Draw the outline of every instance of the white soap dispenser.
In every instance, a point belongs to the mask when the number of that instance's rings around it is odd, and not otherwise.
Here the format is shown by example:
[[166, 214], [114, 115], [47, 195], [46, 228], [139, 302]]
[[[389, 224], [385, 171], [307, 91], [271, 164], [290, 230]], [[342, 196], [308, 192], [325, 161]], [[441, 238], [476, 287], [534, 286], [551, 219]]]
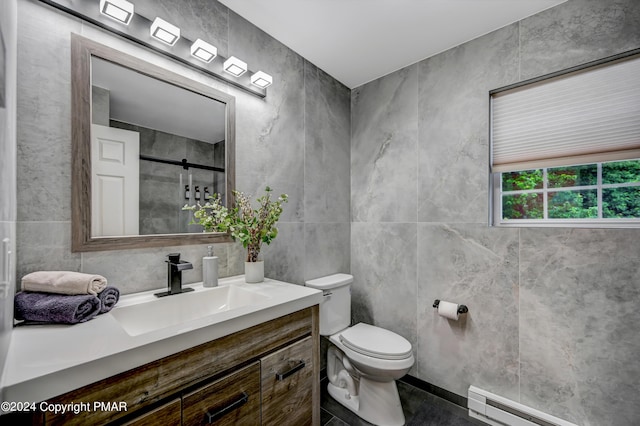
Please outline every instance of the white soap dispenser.
[[218, 257], [213, 255], [213, 246], [207, 246], [207, 256], [203, 258], [202, 262], [203, 272], [203, 287], [214, 287], [218, 286]]

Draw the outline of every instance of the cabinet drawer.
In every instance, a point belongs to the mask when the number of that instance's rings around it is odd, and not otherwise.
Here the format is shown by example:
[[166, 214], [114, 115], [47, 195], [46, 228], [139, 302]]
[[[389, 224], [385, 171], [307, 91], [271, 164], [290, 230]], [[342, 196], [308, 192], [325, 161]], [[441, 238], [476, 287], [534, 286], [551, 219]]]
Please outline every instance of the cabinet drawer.
[[187, 426], [196, 425], [260, 425], [260, 363], [256, 362], [244, 368], [197, 390], [183, 396], [183, 425]]
[[313, 362], [313, 341], [310, 336], [261, 359], [262, 393], [262, 421], [264, 425], [303, 425], [312, 424], [314, 367]]
[[169, 426], [181, 426], [181, 399], [175, 399], [163, 405], [124, 424], [123, 426], [154, 426], [158, 425]]

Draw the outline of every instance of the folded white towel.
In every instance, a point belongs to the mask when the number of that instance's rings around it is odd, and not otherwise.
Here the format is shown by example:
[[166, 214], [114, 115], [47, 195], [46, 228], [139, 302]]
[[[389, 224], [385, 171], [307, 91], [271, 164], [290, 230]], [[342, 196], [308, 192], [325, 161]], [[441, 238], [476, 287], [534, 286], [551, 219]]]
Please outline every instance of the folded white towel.
[[88, 294], [96, 295], [102, 291], [107, 286], [107, 282], [106, 278], [102, 276], [69, 271], [38, 271], [25, 275], [22, 279], [22, 291], [43, 292], [71, 295]]

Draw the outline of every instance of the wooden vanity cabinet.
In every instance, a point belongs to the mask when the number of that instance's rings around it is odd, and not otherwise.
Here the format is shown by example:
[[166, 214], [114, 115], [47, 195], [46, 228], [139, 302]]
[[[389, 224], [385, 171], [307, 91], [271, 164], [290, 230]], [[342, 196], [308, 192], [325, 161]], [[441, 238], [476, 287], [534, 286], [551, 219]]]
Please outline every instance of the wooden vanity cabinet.
[[261, 359], [262, 420], [262, 425], [272, 425], [276, 426], [287, 425], [296, 426], [311, 425], [312, 421], [314, 369], [313, 354], [313, 342], [310, 336]]
[[161, 425], [316, 425], [320, 425], [319, 352], [319, 307], [315, 305], [175, 354], [51, 399], [49, 403], [70, 403], [102, 401], [126, 402], [127, 411], [88, 411], [77, 414], [69, 413], [55, 415], [48, 413], [33, 419], [32, 424], [59, 425], [83, 425], [124, 424], [132, 426]]

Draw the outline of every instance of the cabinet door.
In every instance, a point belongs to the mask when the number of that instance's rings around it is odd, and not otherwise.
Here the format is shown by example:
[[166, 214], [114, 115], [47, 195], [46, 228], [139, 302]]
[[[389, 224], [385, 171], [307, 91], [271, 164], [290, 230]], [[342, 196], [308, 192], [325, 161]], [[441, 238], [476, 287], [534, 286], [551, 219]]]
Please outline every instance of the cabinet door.
[[261, 359], [262, 391], [262, 419], [263, 425], [291, 425], [296, 426], [312, 424], [313, 400], [313, 345], [312, 336], [299, 341]]
[[154, 426], [158, 425], [169, 426], [181, 426], [181, 399], [175, 399], [163, 405], [124, 424], [123, 426]]
[[256, 362], [244, 368], [183, 396], [183, 426], [197, 425], [260, 425], [260, 363]]

